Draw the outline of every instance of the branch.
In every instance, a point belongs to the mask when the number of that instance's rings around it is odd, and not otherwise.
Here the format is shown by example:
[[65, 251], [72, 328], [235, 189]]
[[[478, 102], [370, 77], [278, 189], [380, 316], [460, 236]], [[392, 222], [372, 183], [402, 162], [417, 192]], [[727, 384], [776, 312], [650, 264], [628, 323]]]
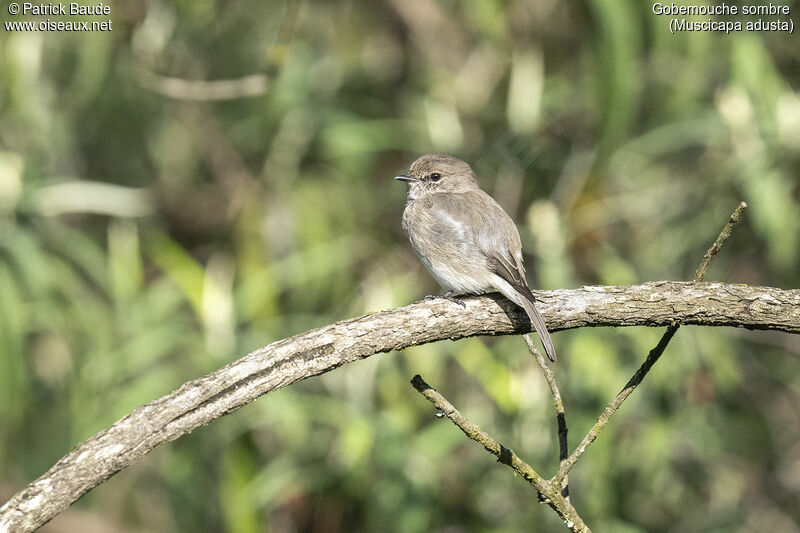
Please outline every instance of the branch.
[[528, 464], [520, 458], [511, 450], [502, 445], [485, 432], [477, 425], [468, 420], [445, 398], [422, 379], [420, 375], [416, 375], [411, 381], [412, 385], [418, 391], [458, 427], [469, 438], [479, 443], [489, 452], [498, 457], [499, 462], [508, 466], [529, 482], [537, 491], [541, 500], [555, 510], [565, 522], [570, 530], [575, 532], [590, 533], [589, 529], [566, 498], [561, 493], [560, 485], [544, 479]]
[[[498, 295], [465, 298], [466, 309], [441, 298], [350, 319], [272, 343], [204, 377], [187, 383], [168, 395], [140, 407], [111, 426], [81, 444], [0, 508], [0, 531], [32, 531], [54, 517], [89, 490], [130, 465], [157, 447], [235, 410], [266, 393], [372, 355], [424, 343], [482, 335], [522, 334], [530, 331], [530, 323], [522, 310]], [[590, 326], [663, 326], [675, 322], [711, 326], [732, 326], [800, 333], [800, 291], [726, 284], [658, 282], [635, 286], [585, 287], [576, 290], [536, 291], [537, 306], [551, 331]]]

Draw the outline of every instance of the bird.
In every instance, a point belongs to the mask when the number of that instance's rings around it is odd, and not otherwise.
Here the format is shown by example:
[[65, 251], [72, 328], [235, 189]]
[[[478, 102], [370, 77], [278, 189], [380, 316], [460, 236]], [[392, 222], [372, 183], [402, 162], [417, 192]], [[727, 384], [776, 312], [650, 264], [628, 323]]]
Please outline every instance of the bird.
[[408, 183], [407, 200], [402, 217], [402, 226], [420, 260], [432, 276], [445, 291], [443, 297], [465, 306], [456, 296], [465, 295], [476, 295], [498, 292], [525, 310], [539, 336], [548, 358], [554, 362], [557, 358], [553, 343], [545, 324], [535, 306], [535, 299], [527, 283], [519, 233], [512, 219], [492, 197], [481, 189], [474, 172], [468, 163], [448, 154], [432, 153], [420, 157], [412, 163], [408, 173], [393, 178]]

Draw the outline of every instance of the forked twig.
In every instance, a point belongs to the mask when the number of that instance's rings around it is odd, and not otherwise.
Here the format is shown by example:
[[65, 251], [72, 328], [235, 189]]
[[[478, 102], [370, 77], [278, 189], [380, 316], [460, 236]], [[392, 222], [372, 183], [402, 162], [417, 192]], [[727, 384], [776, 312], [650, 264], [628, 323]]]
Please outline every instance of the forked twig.
[[569, 501], [563, 496], [559, 485], [543, 478], [529, 465], [512, 451], [495, 440], [478, 426], [468, 420], [442, 395], [425, 382], [420, 375], [415, 375], [411, 382], [414, 388], [418, 391], [449, 419], [469, 438], [480, 444], [489, 452], [496, 456], [501, 463], [507, 465], [529, 482], [537, 491], [542, 502], [546, 503], [562, 518], [569, 529], [574, 532], [590, 533], [590, 529], [585, 524]]
[[[656, 346], [649, 353], [644, 362], [613, 400], [609, 403], [581, 442], [566, 460], [561, 462], [559, 470], [552, 480], [565, 484], [568, 473], [589, 445], [594, 441], [613, 415], [641, 382], [663, 353], [673, 336], [680, 326], [676, 321], [669, 325]], [[694, 282], [702, 281], [705, 276], [710, 263], [719, 252], [723, 244], [730, 236], [734, 227], [738, 224], [744, 210], [748, 205], [744, 202], [740, 202], [715, 241], [705, 254], [701, 263], [695, 273]], [[545, 372], [545, 378], [549, 380]]]

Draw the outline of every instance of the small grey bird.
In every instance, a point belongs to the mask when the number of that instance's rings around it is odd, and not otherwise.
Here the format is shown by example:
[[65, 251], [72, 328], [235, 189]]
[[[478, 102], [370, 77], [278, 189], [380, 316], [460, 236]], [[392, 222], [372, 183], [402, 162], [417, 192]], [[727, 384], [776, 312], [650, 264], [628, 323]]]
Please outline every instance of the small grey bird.
[[549, 360], [556, 361], [556, 355], [550, 336], [542, 319], [535, 307], [534, 298], [526, 279], [519, 233], [511, 218], [494, 199], [481, 189], [471, 168], [467, 163], [450, 155], [437, 153], [422, 156], [411, 165], [409, 173], [394, 178], [408, 183], [407, 203], [402, 218], [402, 227], [406, 232], [414, 249], [428, 271], [445, 290], [444, 297], [465, 305], [454, 299], [454, 295], [499, 292], [526, 311], [541, 340]]

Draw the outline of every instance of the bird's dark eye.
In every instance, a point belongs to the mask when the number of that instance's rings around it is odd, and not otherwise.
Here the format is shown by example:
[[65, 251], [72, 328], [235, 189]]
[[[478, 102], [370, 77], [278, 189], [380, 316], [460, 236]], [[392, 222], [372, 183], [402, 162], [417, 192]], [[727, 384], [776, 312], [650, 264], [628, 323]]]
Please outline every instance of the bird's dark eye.
[[435, 172], [429, 175], [430, 180], [435, 182], [440, 180], [442, 177], [441, 173]]

